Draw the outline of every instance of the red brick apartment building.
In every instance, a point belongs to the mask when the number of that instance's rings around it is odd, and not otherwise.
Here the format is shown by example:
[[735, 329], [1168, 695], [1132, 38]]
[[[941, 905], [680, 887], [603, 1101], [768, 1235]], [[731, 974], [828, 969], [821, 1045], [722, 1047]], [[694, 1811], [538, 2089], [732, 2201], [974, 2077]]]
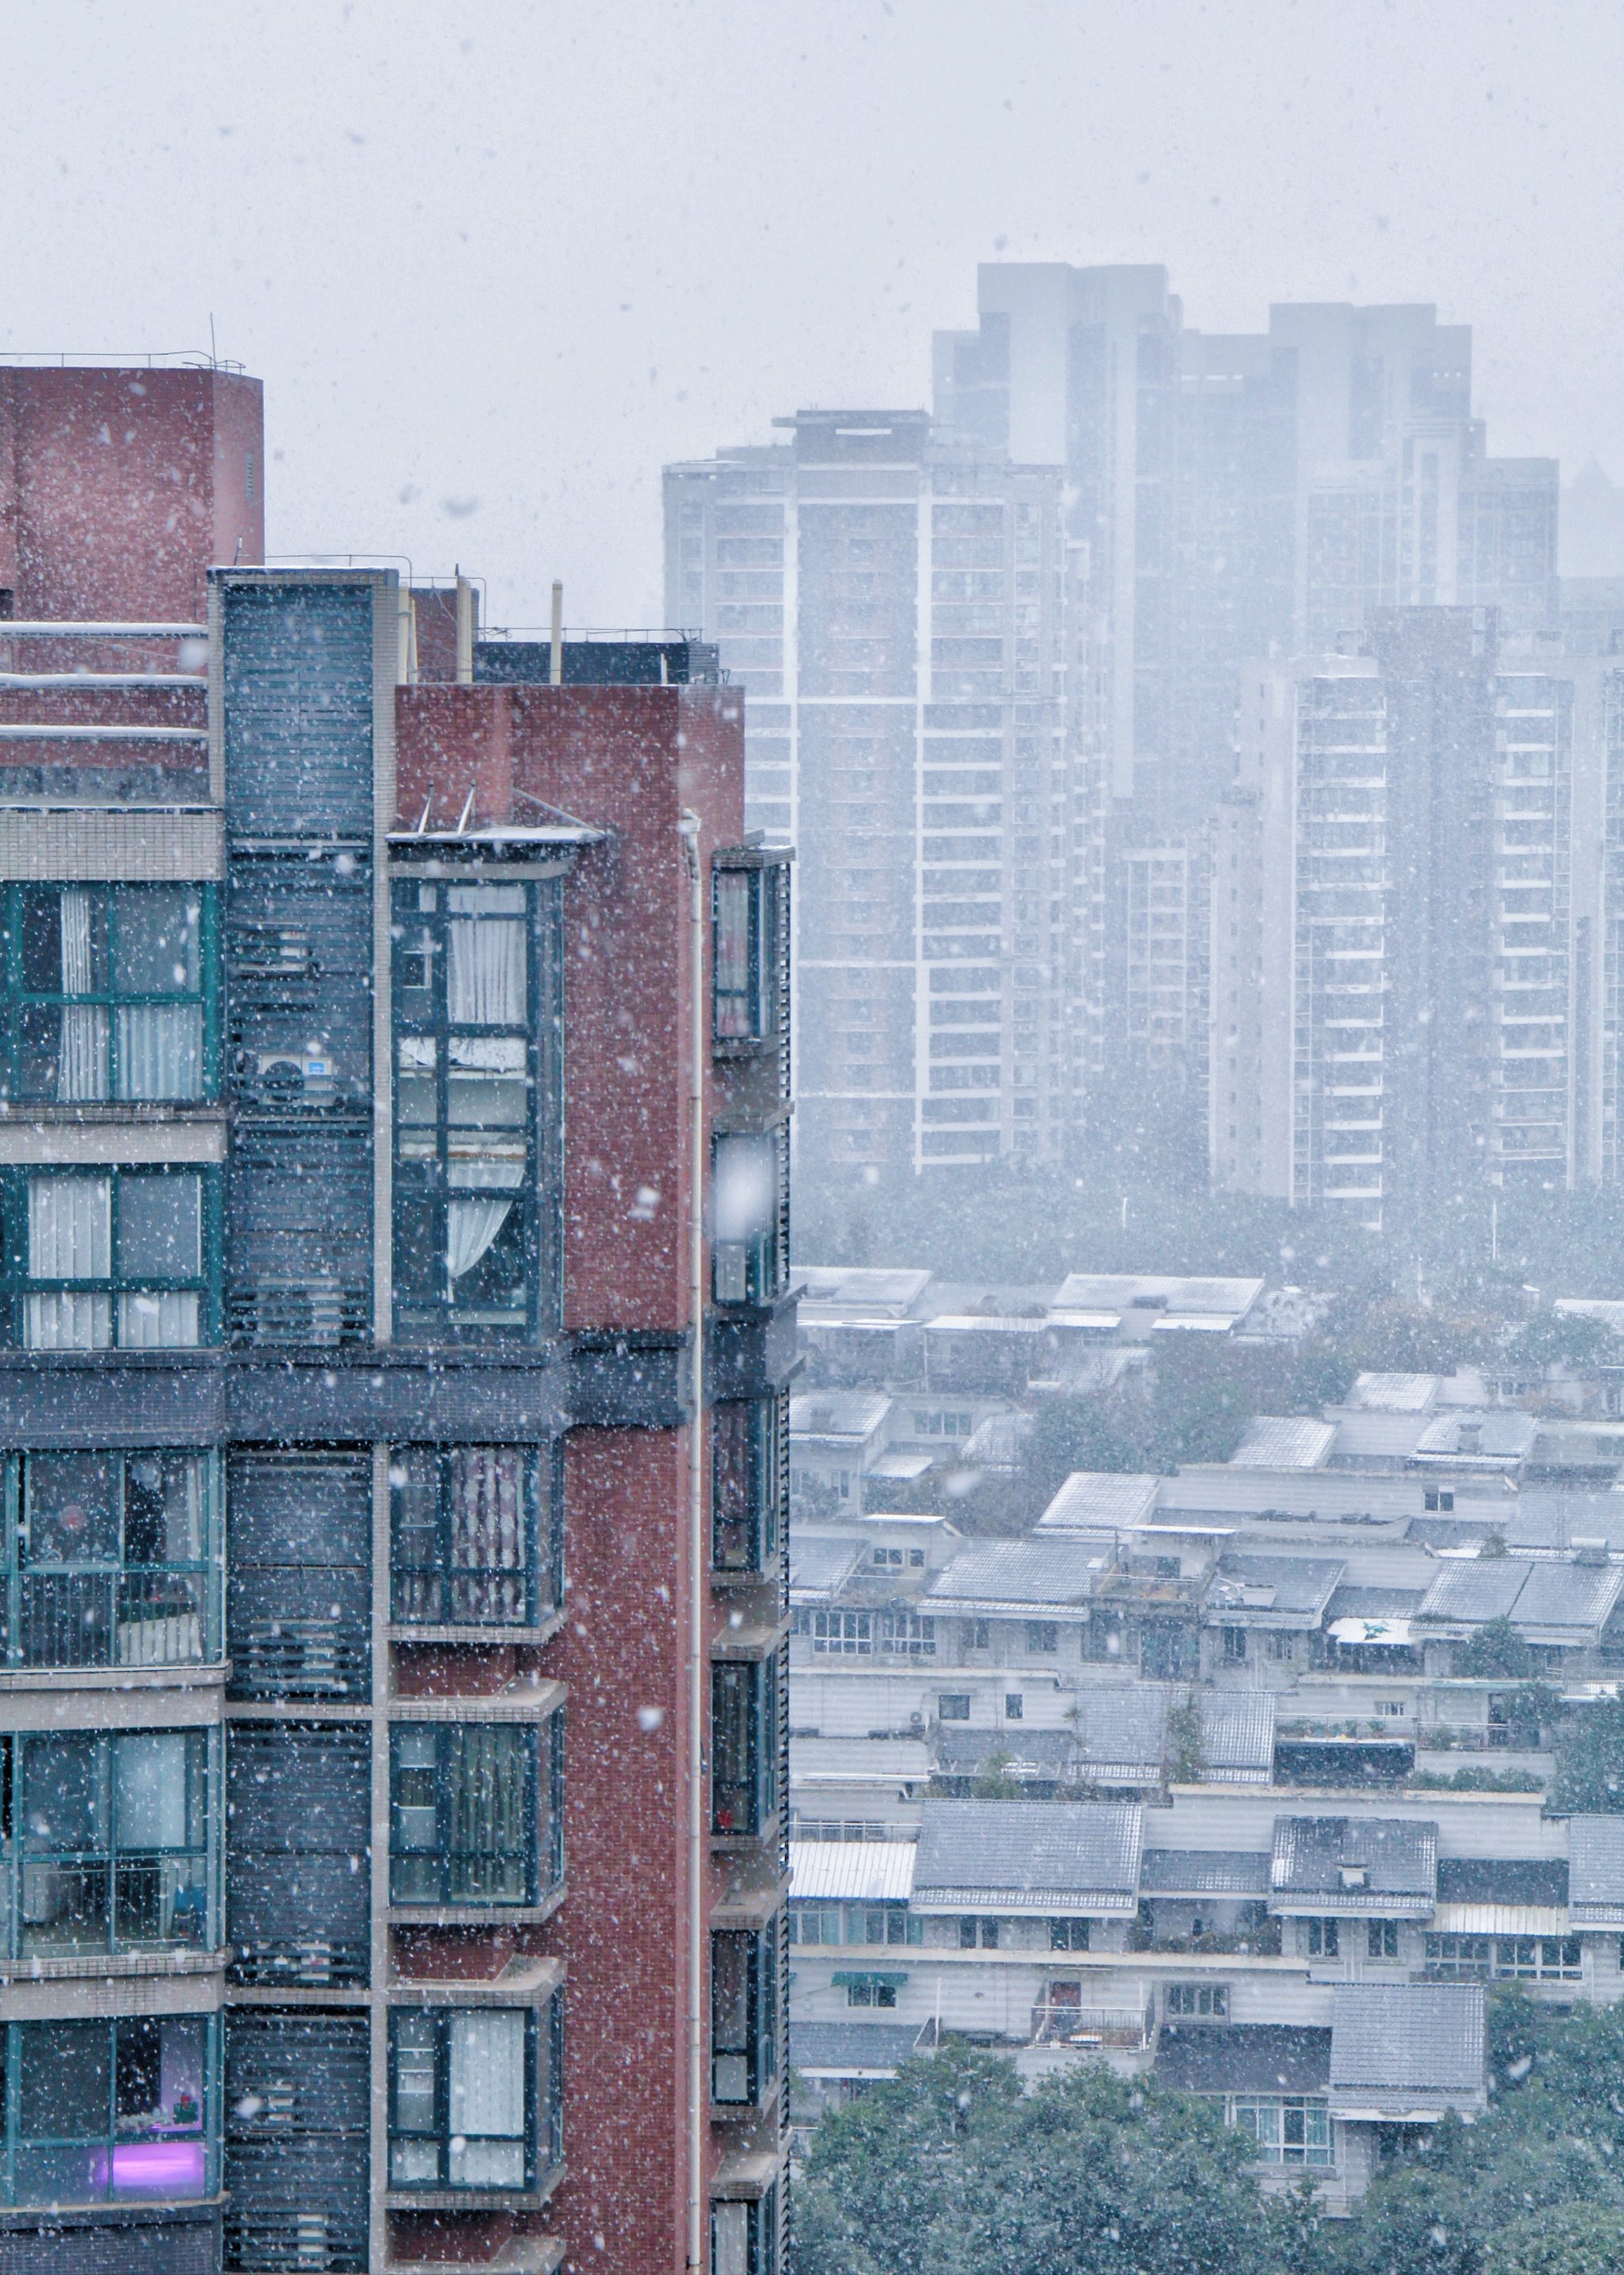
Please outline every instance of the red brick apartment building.
[[777, 2273], [784, 2207], [783, 1668], [787, 1305], [788, 869], [744, 836], [742, 699], [684, 639], [482, 637], [469, 586], [413, 590], [389, 569], [265, 564], [261, 387], [227, 369], [0, 368], [0, 2275], [316, 2270]]

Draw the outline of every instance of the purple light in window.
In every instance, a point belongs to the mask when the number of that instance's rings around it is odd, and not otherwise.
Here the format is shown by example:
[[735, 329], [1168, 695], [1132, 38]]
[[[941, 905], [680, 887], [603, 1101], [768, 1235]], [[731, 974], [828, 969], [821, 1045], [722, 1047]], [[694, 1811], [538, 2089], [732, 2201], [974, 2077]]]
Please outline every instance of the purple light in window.
[[[206, 2184], [206, 2148], [201, 2141], [161, 2141], [116, 2145], [111, 2151], [111, 2188], [113, 2195], [150, 2195], [176, 2197], [202, 2195]], [[93, 2181], [98, 2190], [107, 2188], [109, 2159], [104, 2150], [93, 2158]]]

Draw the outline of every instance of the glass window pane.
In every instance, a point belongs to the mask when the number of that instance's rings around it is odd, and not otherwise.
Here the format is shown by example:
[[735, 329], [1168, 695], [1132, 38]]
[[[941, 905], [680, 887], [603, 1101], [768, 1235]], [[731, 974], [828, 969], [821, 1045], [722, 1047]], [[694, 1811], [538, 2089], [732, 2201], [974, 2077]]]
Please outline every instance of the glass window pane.
[[183, 1849], [187, 1844], [187, 1737], [179, 1732], [120, 1736], [117, 1741], [114, 1762], [114, 1820], [120, 1850]]
[[111, 1277], [111, 1183], [108, 1176], [83, 1177], [44, 1175], [29, 1179], [28, 1241], [30, 1277], [38, 1280], [101, 1280]]
[[24, 2140], [85, 2140], [106, 2137], [111, 2112], [112, 2063], [111, 2033], [106, 2022], [28, 2023], [20, 2027], [20, 2132]]
[[[525, 928], [522, 920], [453, 921], [448, 925], [449, 952], [447, 1016], [452, 1025], [523, 1027], [525, 1017]], [[454, 904], [472, 890], [510, 893], [523, 909], [523, 888], [453, 888], [449, 895]]]
[[117, 993], [139, 995], [193, 994], [199, 989], [200, 901], [194, 888], [144, 887], [118, 892], [114, 904], [117, 941], [116, 976]]
[[200, 1277], [201, 1264], [201, 1179], [197, 1174], [170, 1174], [159, 1175], [125, 1176], [120, 1180], [119, 1266], [122, 1278], [182, 1280]]
[[119, 1006], [116, 1014], [117, 1076], [116, 1094], [120, 1100], [183, 1100], [200, 1098], [203, 1093], [203, 1032], [201, 1006], [194, 1004]]
[[20, 1546], [23, 1561], [34, 1565], [117, 1562], [119, 1554], [116, 1460], [111, 1455], [40, 1454], [26, 1456], [24, 1470], [25, 1538]]
[[498, 2011], [451, 2015], [449, 2029], [449, 2119], [451, 2133], [522, 2140], [525, 2129], [524, 2063], [525, 2018], [521, 2013]]
[[427, 2014], [399, 2014], [394, 2018], [396, 2068], [393, 2128], [397, 2132], [426, 2134], [434, 2132], [435, 2105], [434, 2073], [435, 2022]]
[[107, 1739], [89, 1735], [28, 1738], [19, 1742], [22, 1784], [22, 1827], [25, 1850], [59, 1855], [107, 1854], [110, 1846], [107, 1803]]
[[203, 1472], [201, 1460], [196, 1455], [132, 1454], [125, 1458], [125, 1560], [128, 1564], [181, 1563], [200, 1561], [203, 1553]]

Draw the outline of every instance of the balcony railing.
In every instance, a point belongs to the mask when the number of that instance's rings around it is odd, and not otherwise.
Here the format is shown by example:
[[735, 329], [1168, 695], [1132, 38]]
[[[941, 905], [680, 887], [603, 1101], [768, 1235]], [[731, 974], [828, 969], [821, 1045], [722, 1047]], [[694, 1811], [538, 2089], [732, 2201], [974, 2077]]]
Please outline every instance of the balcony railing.
[[1151, 2022], [1150, 2010], [1058, 2004], [1050, 2001], [1032, 2007], [1031, 2043], [1085, 2046], [1103, 2046], [1143, 2051], [1150, 2042]]
[[81, 1854], [26, 1855], [22, 1860], [19, 1913], [16, 1933], [17, 1954], [24, 1958], [203, 1946], [208, 1928], [207, 1864], [204, 1852], [166, 1851], [88, 1856]]
[[196, 1564], [112, 1570], [28, 1570], [10, 1574], [5, 1659], [11, 1667], [104, 1668], [173, 1666], [200, 1663], [211, 1654], [207, 1567]]

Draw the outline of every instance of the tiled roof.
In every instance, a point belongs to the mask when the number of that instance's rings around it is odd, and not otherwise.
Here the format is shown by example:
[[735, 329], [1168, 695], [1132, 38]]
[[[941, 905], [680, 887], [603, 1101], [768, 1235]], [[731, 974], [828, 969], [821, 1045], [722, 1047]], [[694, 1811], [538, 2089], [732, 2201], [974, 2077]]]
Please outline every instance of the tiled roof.
[[1157, 2080], [1181, 2091], [1201, 2092], [1313, 2094], [1324, 2090], [1329, 2079], [1332, 2035], [1330, 2029], [1275, 2025], [1229, 2026], [1165, 2022], [1160, 2032], [1155, 2063]]
[[1368, 2095], [1378, 2108], [1396, 2099], [1413, 2099], [1415, 2105], [1481, 2105], [1485, 2097], [1485, 2006], [1482, 1986], [1462, 1984], [1339, 1984], [1333, 1989], [1330, 2084], [1333, 2099], [1362, 2100]]
[[935, 1769], [940, 1775], [977, 1777], [996, 1758], [1007, 1775], [1062, 1782], [1077, 1772], [1076, 1739], [1069, 1729], [972, 1728], [959, 1725], [939, 1725], [935, 1742]]
[[1146, 1849], [1142, 1856], [1140, 1888], [1144, 1894], [1265, 1896], [1269, 1891], [1271, 1858], [1266, 1851]]
[[1079, 1803], [943, 1800], [925, 1802], [914, 1878], [914, 1902], [923, 1908], [1131, 1910], [1137, 1900], [1143, 1818], [1139, 1803]]
[[1318, 1625], [1347, 1567], [1340, 1559], [1226, 1553], [1220, 1558], [1207, 1589], [1203, 1617], [1207, 1624], [1222, 1623], [1227, 1614], [1272, 1624]]
[[1053, 1611], [1085, 1604], [1091, 1596], [1096, 1578], [1109, 1564], [1109, 1551], [1101, 1546], [1063, 1539], [978, 1542], [964, 1548], [933, 1579], [924, 1600], [924, 1608], [937, 1612], [1009, 1607], [1017, 1612]]
[[1392, 1818], [1289, 1816], [1275, 1818], [1271, 1882], [1274, 1907], [1289, 1899], [1291, 1909], [1307, 1900], [1333, 1913], [1429, 1908], [1435, 1897], [1437, 1876], [1437, 1825], [1433, 1822]]
[[1390, 1372], [1361, 1372], [1356, 1378], [1348, 1402], [1356, 1407], [1382, 1411], [1423, 1413], [1430, 1410], [1437, 1401], [1440, 1378], [1431, 1374]]
[[868, 1901], [906, 1901], [911, 1893], [915, 1870], [915, 1843], [902, 1840], [877, 1841], [791, 1841], [789, 1845], [790, 1894], [795, 1900]]
[[790, 1401], [789, 1426], [792, 1438], [838, 1437], [865, 1439], [882, 1425], [894, 1402], [882, 1393], [850, 1389], [832, 1389], [793, 1395]]
[[791, 2022], [789, 2029], [789, 2060], [791, 2067], [809, 2075], [889, 2075], [914, 2052], [918, 2026], [851, 2022]]
[[1570, 1818], [1567, 1829], [1570, 1871], [1569, 1910], [1572, 1924], [1624, 1927], [1624, 1815], [1582, 1815]]
[[1451, 1457], [1468, 1462], [1478, 1458], [1500, 1462], [1517, 1461], [1526, 1457], [1539, 1428], [1534, 1417], [1516, 1409], [1490, 1409], [1480, 1411], [1451, 1409], [1431, 1419], [1416, 1441], [1416, 1455]]
[[831, 1597], [847, 1582], [866, 1556], [865, 1543], [840, 1535], [810, 1533], [792, 1525], [789, 1545], [789, 1587], [797, 1597]]
[[1422, 1622], [1470, 1626], [1508, 1616], [1518, 1629], [1540, 1640], [1582, 1640], [1602, 1627], [1624, 1589], [1624, 1566], [1533, 1561], [1511, 1555], [1452, 1560], [1440, 1570], [1415, 1616]]
[[1250, 1421], [1229, 1462], [1234, 1466], [1314, 1470], [1324, 1464], [1337, 1437], [1335, 1425], [1311, 1417], [1257, 1417]]
[[1438, 1903], [1565, 1908], [1568, 1900], [1569, 1864], [1562, 1859], [1450, 1859], [1439, 1860], [1437, 1880]]
[[1067, 1478], [1039, 1517], [1037, 1529], [1041, 1532], [1075, 1529], [1087, 1531], [1131, 1525], [1146, 1521], [1154, 1507], [1162, 1479], [1152, 1474], [1076, 1471]]
[[[1087, 1772], [1103, 1780], [1113, 1769], [1159, 1777], [1167, 1754], [1166, 1720], [1169, 1704], [1187, 1695], [1179, 1689], [1142, 1682], [1099, 1686], [1080, 1690], [1076, 1698], [1078, 1754]], [[1276, 1704], [1273, 1693], [1193, 1691], [1202, 1715], [1205, 1781], [1267, 1781], [1273, 1767]]]

